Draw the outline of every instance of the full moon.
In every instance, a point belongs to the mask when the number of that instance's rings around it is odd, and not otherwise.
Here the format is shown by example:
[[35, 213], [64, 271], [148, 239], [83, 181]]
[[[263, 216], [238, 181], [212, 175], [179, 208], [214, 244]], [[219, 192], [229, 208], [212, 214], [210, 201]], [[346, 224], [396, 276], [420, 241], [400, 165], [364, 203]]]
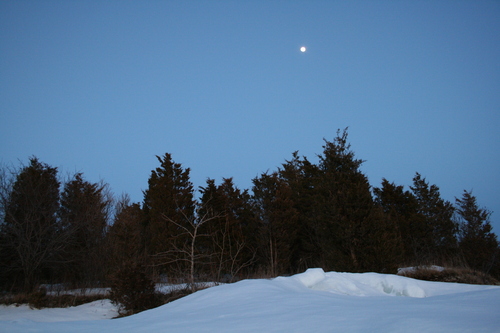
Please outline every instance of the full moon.
[[302, 46], [300, 49], [301, 52], [306, 52], [306, 47]]

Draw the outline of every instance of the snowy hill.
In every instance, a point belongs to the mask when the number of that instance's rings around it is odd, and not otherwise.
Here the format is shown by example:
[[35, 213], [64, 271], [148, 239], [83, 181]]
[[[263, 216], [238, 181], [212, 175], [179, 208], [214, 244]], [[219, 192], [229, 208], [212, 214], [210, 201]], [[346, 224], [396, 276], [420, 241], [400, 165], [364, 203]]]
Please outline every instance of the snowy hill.
[[[47, 316], [57, 318], [58, 322], [43, 322], [35, 316], [22, 316], [10, 307], [0, 307], [0, 332], [120, 332], [124, 333], [151, 332], [348, 332], [500, 332], [500, 287], [419, 281], [399, 276], [370, 273], [363, 274], [324, 272], [320, 269], [310, 269], [304, 273], [270, 280], [246, 280], [236, 283], [209, 288], [160, 307], [125, 318], [112, 320], [96, 320], [96, 315], [85, 322], [82, 314], [74, 322], [60, 314], [46, 312]], [[72, 311], [68, 309], [29, 310], [33, 311], [67, 311], [67, 316], [71, 316]], [[106, 303], [101, 303], [98, 317], [107, 318], [102, 312]], [[91, 312], [85, 304], [81, 310]]]

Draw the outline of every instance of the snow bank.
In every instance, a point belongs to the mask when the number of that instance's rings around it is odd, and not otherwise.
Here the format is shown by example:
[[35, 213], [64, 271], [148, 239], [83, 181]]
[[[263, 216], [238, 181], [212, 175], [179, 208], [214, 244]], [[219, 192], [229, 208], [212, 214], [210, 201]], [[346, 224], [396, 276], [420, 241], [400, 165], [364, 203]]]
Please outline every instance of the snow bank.
[[[218, 286], [203, 290], [160, 307], [125, 318], [110, 320], [93, 320], [74, 322], [34, 322], [35, 318], [23, 318], [20, 314], [15, 317], [6, 314], [5, 308], [0, 308], [0, 332], [42, 332], [61, 333], [66, 332], [119, 333], [172, 332], [324, 332], [446, 332], [498, 332], [500, 325], [500, 287], [420, 281], [400, 276], [371, 273], [361, 274], [326, 272], [320, 269], [311, 269], [301, 274], [269, 280], [245, 280], [237, 283]], [[56, 316], [53, 312], [45, 316]]]
[[353, 296], [402, 296], [420, 298], [431, 296], [445, 295], [450, 293], [465, 292], [483, 290], [486, 286], [468, 285], [462, 284], [458, 289], [456, 284], [452, 284], [417, 280], [401, 276], [385, 274], [371, 273], [346, 273], [330, 272], [326, 273], [320, 268], [315, 268], [289, 278], [277, 278], [280, 279], [292, 279], [309, 289]]

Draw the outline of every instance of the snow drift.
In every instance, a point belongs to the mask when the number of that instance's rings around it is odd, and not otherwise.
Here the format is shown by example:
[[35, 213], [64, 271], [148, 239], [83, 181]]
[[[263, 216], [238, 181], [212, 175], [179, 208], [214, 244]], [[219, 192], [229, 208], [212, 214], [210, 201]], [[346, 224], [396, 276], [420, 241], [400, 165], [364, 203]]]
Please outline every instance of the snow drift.
[[288, 277], [280, 277], [270, 280], [247, 280], [206, 289], [163, 306], [122, 319], [67, 322], [38, 322], [34, 319], [6, 318], [0, 314], [0, 332], [6, 332], [128, 332], [333, 332], [337, 331], [362, 332], [457, 332], [500, 331], [500, 287], [457, 284], [421, 281], [399, 276], [370, 273], [359, 274], [330, 272], [326, 273], [320, 269], [310, 269], [303, 273]]

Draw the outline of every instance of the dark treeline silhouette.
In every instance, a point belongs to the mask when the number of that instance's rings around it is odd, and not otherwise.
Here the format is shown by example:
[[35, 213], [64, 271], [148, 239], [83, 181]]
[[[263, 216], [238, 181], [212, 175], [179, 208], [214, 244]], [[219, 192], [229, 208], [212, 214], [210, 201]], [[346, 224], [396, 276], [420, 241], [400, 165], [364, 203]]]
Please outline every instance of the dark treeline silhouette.
[[254, 179], [252, 190], [239, 190], [229, 177], [218, 184], [211, 178], [199, 190], [199, 200], [189, 177], [190, 169], [174, 162], [171, 155], [158, 156], [159, 167], [152, 171], [142, 203], [131, 203], [127, 195], [113, 199], [105, 183], [93, 183], [86, 181], [80, 172], [65, 182], [59, 180], [56, 169], [32, 157], [27, 165], [15, 170], [4, 168], [0, 176], [1, 223], [0, 228], [0, 283], [4, 290], [30, 291], [44, 283], [64, 283], [74, 286], [106, 285], [115, 272], [142, 267], [159, 281], [194, 283], [205, 280], [228, 282], [247, 277], [294, 274], [311, 267], [321, 267], [326, 270], [358, 272], [370, 271], [393, 273], [401, 266], [427, 264], [465, 266], [500, 277], [499, 243], [491, 228], [489, 211], [479, 207], [475, 197], [467, 191], [453, 204], [441, 198], [438, 186], [430, 184], [417, 172], [409, 189], [383, 179], [380, 187], [372, 188], [360, 168], [363, 161], [356, 158], [348, 142], [347, 130], [339, 131], [333, 141], [326, 140], [316, 165], [296, 152], [275, 171], [264, 173]]

